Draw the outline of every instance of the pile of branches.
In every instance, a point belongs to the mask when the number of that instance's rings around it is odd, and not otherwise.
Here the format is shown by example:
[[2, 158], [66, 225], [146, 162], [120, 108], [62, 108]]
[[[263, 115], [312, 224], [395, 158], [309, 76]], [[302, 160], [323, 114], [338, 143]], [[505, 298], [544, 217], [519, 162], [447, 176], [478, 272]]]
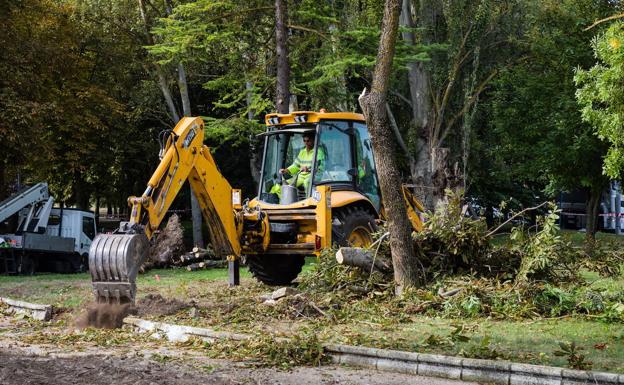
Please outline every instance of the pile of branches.
[[[502, 244], [492, 242], [493, 231], [488, 229], [483, 219], [466, 217], [463, 213], [461, 196], [450, 194], [446, 208], [435, 213], [428, 219], [422, 232], [413, 234], [413, 245], [422, 267], [425, 284], [400, 300], [407, 313], [432, 313], [453, 316], [489, 316], [495, 318], [530, 318], [538, 316], [558, 316], [575, 313], [604, 317], [608, 319], [624, 320], [624, 297], [594, 289], [579, 275], [583, 271], [594, 271], [604, 277], [620, 275], [624, 257], [620, 247], [599, 242], [586, 247], [577, 247], [563, 237], [557, 226], [558, 214], [554, 207], [531, 228], [515, 227], [508, 241]], [[322, 256], [314, 269], [303, 276], [301, 288], [321, 294], [327, 293], [334, 297], [363, 298], [392, 298], [394, 289], [390, 249], [382, 231], [373, 247], [359, 253], [358, 263], [341, 264], [340, 259], [350, 259], [346, 249], [328, 251]]]

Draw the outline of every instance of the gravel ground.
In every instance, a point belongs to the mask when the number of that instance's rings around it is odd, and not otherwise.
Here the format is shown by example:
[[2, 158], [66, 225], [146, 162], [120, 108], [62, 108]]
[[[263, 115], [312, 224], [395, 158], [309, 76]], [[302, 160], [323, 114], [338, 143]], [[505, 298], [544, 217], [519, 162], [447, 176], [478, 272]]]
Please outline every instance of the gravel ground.
[[52, 353], [44, 347], [36, 346], [10, 346], [4, 345], [0, 350], [0, 384], [24, 384], [31, 385], [40, 384], [139, 385], [164, 384], [180, 385], [203, 384], [235, 385], [248, 384], [279, 384], [288, 385], [311, 384], [349, 384], [392, 385], [415, 384], [439, 385], [462, 384], [462, 382], [368, 370], [332, 366], [295, 368], [290, 370], [280, 370], [272, 368], [261, 368], [245, 367], [238, 363], [206, 359], [199, 356], [182, 358], [163, 362], [162, 357], [169, 356], [155, 354], [151, 352], [134, 352], [124, 355], [120, 355], [114, 352], [94, 355], [90, 352], [60, 353]]

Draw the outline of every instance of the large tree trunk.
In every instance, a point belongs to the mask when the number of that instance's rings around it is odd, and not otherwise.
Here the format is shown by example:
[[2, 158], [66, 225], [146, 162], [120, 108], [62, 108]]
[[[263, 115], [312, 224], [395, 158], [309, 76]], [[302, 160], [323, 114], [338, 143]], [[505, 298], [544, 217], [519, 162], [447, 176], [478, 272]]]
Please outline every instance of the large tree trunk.
[[411, 238], [411, 227], [407, 214], [401, 190], [401, 180], [398, 164], [395, 155], [397, 148], [395, 136], [391, 134], [391, 129], [386, 107], [386, 99], [398, 31], [399, 17], [401, 6], [401, 0], [386, 0], [384, 10], [380, 41], [370, 94], [365, 91], [360, 97], [360, 104], [365, 115], [370, 133], [385, 211], [388, 221], [389, 237], [397, 294], [401, 294], [405, 287], [418, 286], [421, 282], [420, 272], [418, 268], [419, 264], [414, 251]]
[[[429, 75], [422, 62], [413, 62], [408, 64], [408, 81], [410, 92], [410, 98], [412, 110], [412, 121], [416, 134], [416, 156], [410, 163], [410, 170], [415, 187], [414, 191], [428, 210], [433, 210], [435, 205], [433, 196], [432, 183], [431, 154], [429, 145], [431, 104], [431, 95]], [[400, 22], [402, 27], [414, 28], [411, 5], [412, 0], [403, 0]], [[409, 46], [416, 43], [414, 34], [410, 31], [402, 32], [402, 38]], [[434, 21], [423, 16], [425, 5], [420, 5], [421, 27], [430, 26]]]
[[289, 86], [290, 68], [289, 63], [287, 42], [288, 38], [287, 23], [287, 0], [275, 0], [276, 16], [276, 43], [277, 65], [276, 107], [277, 112], [285, 114], [289, 112], [290, 95]]
[[586, 239], [591, 242], [595, 241], [595, 235], [598, 229], [598, 217], [602, 191], [602, 187], [594, 187], [590, 189], [588, 200], [586, 204], [587, 221], [586, 228]]
[[74, 184], [73, 182], [74, 189], [74, 198], [77, 209], [78, 208], [81, 210], [89, 210], [90, 206], [89, 202], [90, 200], [90, 193], [89, 195], [87, 184], [79, 171], [74, 171]]
[[[153, 63], [154, 68], [158, 78], [158, 83], [168, 108], [169, 115], [174, 125], [180, 120], [179, 114], [172, 97], [164, 71], [157, 63]], [[148, 45], [153, 45], [154, 41], [151, 32], [151, 22], [146, 9], [144, 0], [138, 0], [139, 9], [143, 24], [146, 40]]]
[[[258, 146], [259, 142], [255, 135], [249, 135], [250, 157], [249, 161], [250, 163], [250, 171], [252, 178], [254, 182], [254, 187], [257, 188], [260, 182], [260, 174], [262, 158], [260, 151], [261, 146]], [[247, 80], [246, 85], [246, 89], [247, 93], [246, 97], [246, 101], [248, 109], [247, 113], [247, 117], [249, 121], [253, 121], [255, 118], [255, 112], [251, 109], [252, 103], [252, 94], [253, 84]]]

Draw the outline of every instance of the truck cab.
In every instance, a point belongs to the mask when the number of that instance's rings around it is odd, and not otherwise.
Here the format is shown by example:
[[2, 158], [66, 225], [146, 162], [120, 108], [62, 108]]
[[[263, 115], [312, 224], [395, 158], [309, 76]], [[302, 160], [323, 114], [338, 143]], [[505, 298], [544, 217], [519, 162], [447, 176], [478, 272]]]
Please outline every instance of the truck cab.
[[46, 231], [46, 235], [74, 239], [73, 248], [74, 252], [84, 257], [88, 256], [89, 249], [94, 238], [97, 232], [94, 213], [75, 209], [68, 209], [52, 208]]

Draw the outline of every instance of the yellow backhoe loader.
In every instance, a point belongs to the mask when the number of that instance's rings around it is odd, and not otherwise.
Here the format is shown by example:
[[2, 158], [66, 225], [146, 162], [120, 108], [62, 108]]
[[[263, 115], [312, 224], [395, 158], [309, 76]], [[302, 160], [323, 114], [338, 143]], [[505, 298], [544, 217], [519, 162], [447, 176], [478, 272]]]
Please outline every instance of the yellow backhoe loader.
[[[267, 129], [264, 133], [264, 151], [258, 196], [243, 203], [241, 191], [233, 188], [219, 171], [208, 147], [204, 145], [204, 124], [201, 118], [183, 118], [174, 129], [165, 133], [160, 153], [161, 160], [142, 195], [127, 199], [131, 209], [130, 220], [112, 234], [101, 234], [93, 241], [89, 254], [89, 265], [95, 298], [99, 302], [134, 303], [136, 291], [135, 279], [148, 250], [149, 242], [184, 183], [188, 180], [200, 204], [209, 232], [211, 243], [216, 253], [229, 261], [232, 284], [237, 284], [238, 259], [244, 257], [250, 271], [258, 280], [271, 285], [289, 284], [301, 272], [305, 256], [319, 255], [321, 250], [334, 245], [369, 246], [378, 219], [384, 218], [371, 144], [363, 115], [353, 113], [295, 112], [290, 114], [270, 114], [266, 116]], [[410, 219], [415, 230], [422, 229], [421, 215], [423, 208], [413, 195], [404, 187], [404, 195]]]

